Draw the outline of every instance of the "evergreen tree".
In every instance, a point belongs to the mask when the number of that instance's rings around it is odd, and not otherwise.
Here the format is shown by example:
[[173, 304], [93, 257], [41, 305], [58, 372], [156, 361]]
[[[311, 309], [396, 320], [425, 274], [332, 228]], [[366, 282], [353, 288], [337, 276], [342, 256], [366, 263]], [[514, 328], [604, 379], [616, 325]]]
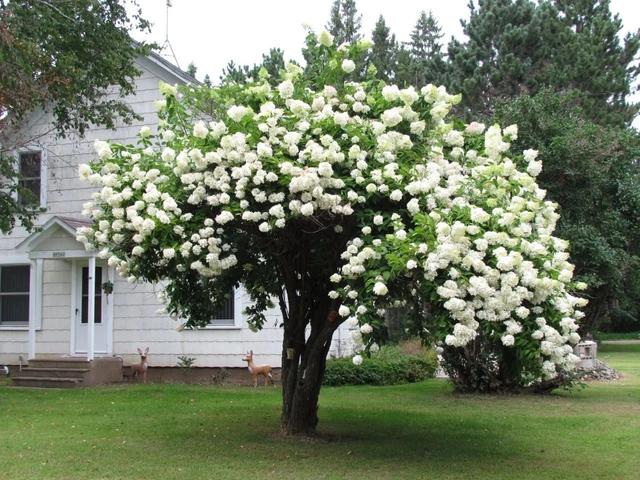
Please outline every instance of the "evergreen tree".
[[355, 0], [343, 0], [341, 11], [342, 15], [343, 33], [342, 43], [343, 42], [351, 43], [358, 40], [362, 37], [360, 33], [361, 25], [362, 15], [358, 13]]
[[485, 117], [490, 117], [496, 99], [515, 96], [522, 93], [531, 93], [537, 90], [538, 79], [534, 72], [544, 72], [550, 60], [549, 55], [558, 49], [559, 38], [558, 31], [561, 27], [551, 14], [546, 19], [530, 0], [484, 0], [477, 8], [472, 0], [469, 4], [470, 12], [470, 20], [460, 22], [468, 39], [465, 44], [453, 38], [448, 47], [450, 90], [463, 94], [463, 104], [467, 112], [472, 111]]
[[422, 11], [414, 28], [410, 36], [410, 40], [409, 44], [411, 53], [414, 58], [421, 60], [426, 60], [436, 55], [441, 55], [441, 51], [442, 47], [440, 41], [443, 36], [441, 29], [437, 21], [430, 10], [428, 16], [425, 11]]
[[400, 46], [397, 50], [396, 54], [395, 73], [395, 82], [402, 87], [406, 87], [413, 84], [415, 76], [415, 67], [409, 50], [403, 46]]
[[197, 73], [197, 67], [194, 62], [190, 62], [188, 66], [187, 65], [186, 73], [188, 73], [191, 77], [195, 78]]
[[449, 88], [463, 94], [463, 104], [468, 111], [490, 117], [497, 99], [536, 93], [546, 86], [558, 91], [574, 89], [582, 93], [577, 99], [591, 119], [600, 123], [629, 124], [638, 109], [628, 103], [632, 85], [640, 72], [633, 61], [640, 45], [639, 33], [629, 34], [622, 40], [618, 37], [623, 24], [618, 16], [611, 15], [609, 0], [560, 0], [538, 4], [528, 0], [484, 0], [476, 5], [470, 1], [470, 20], [461, 22], [468, 40], [463, 43], [454, 39], [449, 44]]
[[345, 42], [350, 43], [358, 40], [362, 37], [360, 33], [361, 25], [362, 15], [358, 13], [355, 0], [334, 0], [331, 7], [329, 21], [326, 26], [327, 29], [334, 37], [335, 44], [339, 45]]
[[253, 67], [253, 77], [256, 77], [260, 69], [264, 67], [271, 79], [277, 80], [279, 76], [280, 70], [285, 69], [284, 51], [279, 48], [271, 48], [267, 54], [263, 54], [262, 63]]
[[440, 42], [443, 34], [437, 20], [431, 12], [427, 13], [422, 11], [414, 28], [410, 36], [410, 40], [407, 45], [411, 55], [413, 74], [413, 83], [417, 86], [422, 86], [428, 83], [443, 83], [446, 66], [442, 51], [442, 46]]
[[230, 82], [245, 83], [248, 81], [257, 79], [261, 69], [264, 68], [268, 74], [270, 78], [276, 80], [279, 76], [279, 71], [285, 68], [284, 53], [280, 48], [271, 48], [268, 53], [262, 55], [262, 62], [253, 66], [245, 65], [237, 65], [231, 60], [224, 69], [220, 78], [221, 82]]
[[233, 82], [240, 83], [246, 83], [250, 75], [251, 68], [247, 65], [236, 65], [232, 59], [223, 70], [220, 80], [223, 83]]
[[571, 40], [564, 44], [563, 55], [556, 64], [555, 75], [562, 83], [558, 86], [576, 89], [584, 93], [581, 103], [590, 117], [601, 123], [629, 125], [639, 110], [637, 105], [629, 104], [629, 97], [640, 72], [640, 67], [635, 60], [640, 48], [640, 32], [627, 34], [621, 43], [622, 21], [619, 16], [611, 13], [609, 0], [556, 0], [555, 5], [559, 13], [559, 19], [572, 33]]
[[376, 77], [385, 80], [393, 79], [396, 66], [396, 54], [398, 47], [395, 35], [391, 34], [389, 28], [386, 24], [384, 18], [381, 14], [372, 33], [372, 47], [369, 54], [369, 63], [375, 66], [377, 70]]
[[341, 0], [334, 0], [331, 7], [329, 20], [326, 26], [327, 31], [329, 31], [333, 36], [336, 42], [340, 43], [339, 39], [341, 39], [343, 34], [343, 26], [341, 12]]

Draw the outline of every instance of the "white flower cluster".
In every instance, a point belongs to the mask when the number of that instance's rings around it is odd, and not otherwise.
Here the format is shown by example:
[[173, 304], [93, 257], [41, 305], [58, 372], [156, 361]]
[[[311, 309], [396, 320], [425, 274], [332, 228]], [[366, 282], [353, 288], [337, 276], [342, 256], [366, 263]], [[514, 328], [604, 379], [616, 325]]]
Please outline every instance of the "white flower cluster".
[[[402, 279], [418, 295], [434, 290], [452, 321], [446, 344], [463, 347], [482, 330], [498, 332], [504, 346], [518, 346], [518, 339], [528, 335], [539, 343], [540, 364], [548, 377], [576, 362], [569, 345], [578, 341], [576, 321], [584, 301], [567, 293], [574, 268], [567, 261], [566, 242], [552, 236], [558, 214], [534, 181], [542, 166], [533, 150], [524, 151], [525, 173], [506, 155], [518, 129], [470, 123], [463, 132], [444, 120], [453, 105], [461, 99], [432, 84], [419, 90], [374, 82], [327, 85], [315, 92], [302, 76], [300, 67], [288, 63], [283, 80], [273, 89], [265, 79], [246, 85], [241, 91], [219, 87], [216, 98], [225, 99], [215, 119], [192, 119], [174, 86], [162, 85], [159, 132], [141, 131], [142, 146], [125, 146], [96, 142], [97, 161], [80, 167], [80, 176], [99, 189], [82, 212], [93, 220], [93, 227], [80, 230], [78, 239], [96, 250], [124, 275], [136, 279], [142, 266], [170, 277], [172, 271], [193, 270], [203, 277], [216, 277], [237, 266], [236, 235], [270, 236], [302, 224], [331, 226], [339, 233], [345, 224], [358, 224], [361, 235], [351, 239], [342, 255], [344, 265], [329, 278], [336, 288], [328, 294], [343, 301], [338, 313], [344, 319], [354, 315], [361, 327], [355, 331], [363, 347], [378, 348], [372, 340], [385, 308], [395, 296], [392, 286]], [[323, 31], [317, 41], [338, 57], [334, 67], [346, 78], [356, 69], [348, 46], [335, 50], [331, 35]], [[400, 258], [389, 277], [383, 275], [390, 253]], [[481, 150], [467, 147], [482, 136], [484, 140]]]
[[[584, 315], [578, 308], [586, 305], [586, 300], [569, 294], [574, 266], [568, 262], [567, 242], [552, 236], [558, 217], [555, 204], [545, 200], [545, 192], [538, 187], [533, 178], [539, 171], [535, 150], [523, 152], [528, 173], [521, 172], [506, 155], [509, 145], [505, 137], [512, 139], [518, 134], [515, 126], [502, 130], [497, 126], [490, 127], [484, 135], [484, 151], [463, 150], [467, 138], [482, 135], [485, 126], [471, 123], [464, 132], [449, 130], [442, 136], [442, 143], [432, 145], [428, 160], [410, 170], [402, 196], [407, 201], [404, 215], [392, 214], [387, 222], [379, 215], [373, 217], [364, 237], [353, 239], [343, 255], [344, 302], [357, 312], [363, 312], [360, 322], [370, 321], [371, 314], [390, 302], [389, 286], [374, 276], [389, 269], [390, 257], [403, 256], [402, 267], [393, 273], [405, 286], [409, 275], [413, 295], [422, 293], [426, 299], [435, 286], [438, 303], [452, 323], [444, 342], [452, 347], [463, 347], [475, 338], [481, 330], [498, 336], [505, 347], [513, 347], [521, 337], [524, 343], [537, 342], [542, 376], [548, 378], [556, 376], [558, 369], [571, 370], [578, 360], [571, 346], [579, 341], [577, 321]], [[352, 301], [346, 293], [361, 286], [366, 278], [373, 280], [370, 292]]]

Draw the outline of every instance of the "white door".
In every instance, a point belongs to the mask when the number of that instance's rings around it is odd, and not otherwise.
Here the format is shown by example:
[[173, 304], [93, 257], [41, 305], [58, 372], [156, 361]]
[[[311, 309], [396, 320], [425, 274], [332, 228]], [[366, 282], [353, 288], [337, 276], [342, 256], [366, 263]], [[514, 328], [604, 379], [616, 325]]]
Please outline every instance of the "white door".
[[[88, 300], [89, 270], [87, 264], [80, 264], [76, 266], [76, 301], [74, 325], [75, 325], [75, 353], [88, 353]], [[97, 354], [104, 354], [108, 353], [108, 333], [107, 329], [110, 328], [110, 320], [108, 316], [107, 302], [112, 300], [110, 295], [103, 295], [103, 283], [107, 281], [107, 269], [96, 265], [95, 270], [95, 294], [94, 335], [94, 352]]]

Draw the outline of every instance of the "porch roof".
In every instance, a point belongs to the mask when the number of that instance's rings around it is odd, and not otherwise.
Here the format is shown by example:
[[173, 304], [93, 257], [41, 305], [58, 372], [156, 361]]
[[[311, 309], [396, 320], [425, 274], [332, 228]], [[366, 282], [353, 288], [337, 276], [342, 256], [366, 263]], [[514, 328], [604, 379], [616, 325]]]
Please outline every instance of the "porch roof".
[[17, 250], [27, 253], [32, 258], [82, 258], [95, 257], [97, 252], [86, 250], [83, 244], [76, 240], [76, 235], [79, 228], [89, 226], [91, 222], [84, 219], [62, 216], [53, 216], [42, 225], [38, 230], [34, 232], [16, 246]]

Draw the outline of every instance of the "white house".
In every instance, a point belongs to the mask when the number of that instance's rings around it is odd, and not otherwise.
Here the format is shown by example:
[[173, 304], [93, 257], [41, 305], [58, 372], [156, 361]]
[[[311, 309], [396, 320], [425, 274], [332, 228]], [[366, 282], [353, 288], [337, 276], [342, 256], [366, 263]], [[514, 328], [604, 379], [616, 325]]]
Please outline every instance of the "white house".
[[[87, 222], [81, 215], [82, 204], [90, 199], [93, 189], [78, 178], [78, 165], [92, 159], [94, 139], [133, 144], [141, 125], [157, 125], [154, 102], [159, 98], [159, 81], [170, 83], [188, 83], [194, 79], [158, 55], [138, 58], [138, 67], [142, 73], [137, 79], [135, 95], [126, 98], [133, 110], [145, 119], [140, 124], [122, 125], [114, 131], [95, 127], [83, 138], [55, 139], [51, 133], [50, 118], [46, 112], [34, 114], [22, 132], [23, 138], [33, 138], [33, 143], [15, 153], [26, 186], [40, 199], [40, 205], [47, 210], [40, 218], [41, 229], [30, 234], [18, 227], [10, 235], [0, 236], [0, 364], [17, 365], [20, 357], [31, 360], [46, 357], [89, 360], [117, 356], [129, 364], [138, 360], [137, 347], [149, 347], [149, 366], [175, 366], [180, 355], [195, 357], [195, 367], [242, 367], [242, 354], [252, 349], [258, 361], [279, 367], [281, 354], [281, 318], [278, 309], [268, 312], [264, 331], [253, 333], [247, 327], [242, 312], [248, 299], [241, 288], [233, 292], [226, 307], [219, 312], [206, 329], [176, 331], [176, 322], [158, 311], [161, 307], [152, 284], [130, 284], [75, 240], [75, 230]], [[336, 332], [332, 354], [338, 355], [350, 345], [348, 332], [342, 329]], [[114, 291], [108, 293], [110, 282]]]

